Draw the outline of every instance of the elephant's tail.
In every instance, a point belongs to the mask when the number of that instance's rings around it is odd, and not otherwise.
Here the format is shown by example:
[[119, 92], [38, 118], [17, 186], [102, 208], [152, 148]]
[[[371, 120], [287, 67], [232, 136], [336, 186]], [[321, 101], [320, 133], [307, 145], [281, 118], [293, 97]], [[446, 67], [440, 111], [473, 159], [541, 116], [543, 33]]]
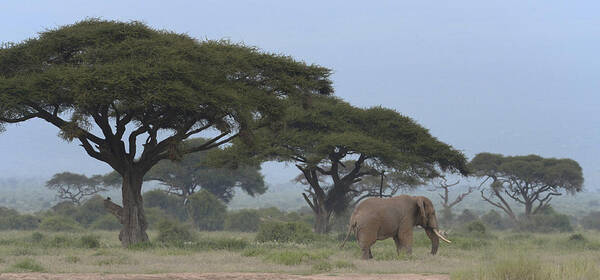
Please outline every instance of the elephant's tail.
[[340, 247], [341, 248], [343, 248], [351, 233], [352, 232], [356, 229], [357, 225], [357, 222], [355, 221], [351, 221], [351, 225], [350, 223], [349, 228], [347, 234]]

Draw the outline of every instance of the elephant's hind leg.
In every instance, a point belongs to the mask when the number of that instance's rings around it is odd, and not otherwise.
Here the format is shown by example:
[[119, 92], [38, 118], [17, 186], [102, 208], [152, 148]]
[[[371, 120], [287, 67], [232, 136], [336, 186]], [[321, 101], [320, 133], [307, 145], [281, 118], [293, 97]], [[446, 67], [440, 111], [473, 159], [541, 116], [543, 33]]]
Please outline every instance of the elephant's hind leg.
[[397, 235], [393, 237], [393, 239], [395, 243], [397, 250], [397, 254], [399, 255], [400, 253], [401, 245], [400, 241], [398, 237], [398, 235]]
[[373, 258], [370, 248], [375, 242], [377, 237], [377, 233], [375, 232], [370, 231], [366, 230], [362, 230], [357, 233], [357, 239], [360, 247], [362, 251], [362, 259], [369, 259]]

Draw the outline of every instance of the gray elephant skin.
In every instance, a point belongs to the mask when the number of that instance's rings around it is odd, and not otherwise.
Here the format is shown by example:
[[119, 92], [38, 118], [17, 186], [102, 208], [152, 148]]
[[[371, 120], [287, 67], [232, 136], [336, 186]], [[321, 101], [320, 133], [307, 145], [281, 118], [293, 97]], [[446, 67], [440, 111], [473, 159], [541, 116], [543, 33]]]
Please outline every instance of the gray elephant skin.
[[431, 254], [436, 254], [439, 246], [439, 238], [449, 243], [451, 242], [439, 232], [438, 224], [432, 202], [427, 198], [423, 196], [415, 196], [401, 195], [389, 198], [369, 198], [360, 203], [355, 209], [350, 219], [349, 229], [345, 239], [341, 247], [343, 247], [352, 231], [355, 234], [358, 244], [362, 251], [362, 259], [368, 259], [372, 258], [371, 247], [377, 240], [382, 240], [392, 237], [395, 242], [398, 254], [403, 247], [409, 255], [412, 253], [413, 237], [413, 230], [415, 226], [420, 226], [424, 229], [432, 244], [431, 250]]

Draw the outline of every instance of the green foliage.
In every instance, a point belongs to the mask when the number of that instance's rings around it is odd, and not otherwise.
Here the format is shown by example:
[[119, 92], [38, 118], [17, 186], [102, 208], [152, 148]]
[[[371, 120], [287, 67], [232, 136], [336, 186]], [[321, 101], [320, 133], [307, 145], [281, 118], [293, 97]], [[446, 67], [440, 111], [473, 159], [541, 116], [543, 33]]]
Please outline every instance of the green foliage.
[[523, 231], [542, 232], [552, 232], [550, 231], [569, 232], [574, 230], [571, 224], [568, 216], [563, 214], [558, 213], [551, 207], [545, 207], [543, 210], [529, 218], [525, 217], [518, 222], [518, 229]]
[[39, 226], [39, 230], [50, 231], [78, 231], [82, 230], [81, 226], [77, 222], [72, 219], [62, 216], [49, 216], [44, 218], [43, 218]]
[[486, 234], [486, 228], [484, 224], [480, 221], [474, 221], [467, 224], [466, 228], [468, 232], [477, 234], [484, 235]]
[[318, 261], [326, 260], [331, 253], [326, 251], [319, 251], [297, 250], [284, 250], [280, 251], [273, 251], [266, 254], [264, 258], [266, 260], [277, 264], [290, 265], [297, 265], [303, 263], [308, 263]]
[[205, 190], [203, 190], [190, 196], [188, 204], [195, 226], [200, 230], [206, 230], [211, 231], [224, 229], [223, 228], [226, 215], [226, 207], [224, 203], [211, 193]]
[[95, 220], [89, 227], [90, 229], [95, 230], [118, 230], [122, 228], [122, 226], [116, 217], [111, 214], [104, 214]]
[[57, 192], [57, 197], [60, 199], [66, 200], [78, 205], [90, 196], [102, 191], [107, 191], [107, 186], [103, 180], [103, 176], [99, 175], [96, 175], [89, 178], [85, 175], [66, 172], [54, 174], [52, 178], [46, 182], [46, 187]]
[[77, 207], [73, 217], [77, 222], [84, 226], [88, 227], [96, 220], [108, 212], [105, 210], [103, 202], [104, 198], [98, 195], [94, 195], [83, 203], [81, 206]]
[[96, 248], [100, 247], [100, 244], [99, 237], [95, 235], [84, 235], [80, 237], [79, 242], [79, 246], [83, 248]]
[[45, 238], [44, 234], [43, 234], [39, 232], [33, 232], [30, 237], [29, 239], [31, 242], [38, 243], [42, 241]]
[[225, 230], [233, 231], [250, 232], [256, 232], [261, 224], [261, 220], [259, 215], [256, 210], [238, 210], [240, 211], [226, 213], [228, 214], [225, 220]]
[[182, 198], [178, 196], [166, 193], [165, 191], [157, 189], [143, 193], [144, 207], [147, 208], [159, 208], [165, 213], [181, 221], [187, 220], [187, 215]]
[[[525, 206], [525, 215], [530, 216], [537, 211], [534, 205], [538, 205], [542, 207], [547, 206], [552, 197], [565, 193], [574, 194], [583, 190], [583, 174], [580, 165], [572, 159], [566, 159], [544, 158], [536, 155], [518, 156], [504, 156], [499, 154], [479, 153], [470, 161], [469, 167], [477, 177], [491, 179], [491, 183], [487, 189], [488, 195], [486, 199], [492, 204], [507, 211], [513, 211], [505, 206], [503, 201], [512, 199]], [[510, 214], [516, 216], [515, 212]]]
[[[150, 170], [143, 179], [148, 180], [156, 180], [165, 185], [169, 186], [171, 190], [176, 192], [183, 196], [189, 195], [200, 189], [207, 190], [220, 199], [227, 203], [232, 199], [235, 188], [239, 188], [247, 194], [251, 196], [264, 193], [267, 188], [264, 182], [264, 178], [260, 172], [260, 164], [251, 165], [247, 164], [243, 165], [238, 164], [234, 167], [228, 168], [219, 167], [219, 165], [225, 165], [227, 163], [217, 161], [221, 161], [220, 156], [225, 153], [220, 149], [214, 149], [210, 151], [203, 151], [185, 155], [178, 161], [165, 160], [161, 161]], [[181, 149], [192, 148], [204, 144], [209, 139], [199, 138], [196, 138], [183, 141]], [[207, 156], [210, 152], [211, 157]]]
[[200, 249], [225, 250], [233, 251], [242, 250], [246, 248], [250, 245], [248, 241], [243, 239], [235, 238], [227, 238], [202, 238], [198, 241], [193, 243], [193, 248]]
[[316, 236], [315, 235], [307, 224], [295, 222], [264, 222], [259, 228], [259, 230], [256, 236], [256, 240], [259, 242], [266, 242], [270, 241], [279, 242], [285, 242], [304, 243], [309, 242], [315, 240]]
[[591, 229], [600, 230], [600, 211], [593, 211], [591, 212], [590, 212], [582, 218], [581, 223], [582, 226], [587, 229]]
[[321, 261], [312, 265], [311, 270], [312, 271], [316, 273], [320, 273], [332, 271], [333, 267], [329, 262], [325, 261]]
[[458, 216], [456, 217], [455, 221], [459, 224], [466, 224], [474, 221], [478, 219], [478, 216], [470, 210], [468, 209], [464, 209], [462, 213]]
[[158, 228], [159, 233], [157, 239], [158, 242], [166, 244], [173, 244], [177, 245], [182, 244], [185, 242], [190, 242], [195, 240], [193, 235], [189, 228], [176, 222], [167, 220], [164, 220], [159, 223]]
[[46, 271], [44, 267], [39, 263], [33, 259], [29, 258], [26, 258], [16, 263], [10, 267], [9, 272], [42, 272]]
[[148, 208], [144, 209], [149, 229], [157, 229], [161, 221], [166, 220], [173, 220], [173, 217], [165, 213], [162, 209], [154, 207], [150, 208]]
[[493, 229], [500, 230], [508, 228], [510, 225], [510, 221], [509, 221], [505, 218], [503, 218], [501, 214], [494, 210], [490, 210], [489, 212], [481, 216], [481, 220], [484, 224]]
[[0, 230], [29, 230], [36, 229], [39, 225], [40, 222], [38, 218], [34, 216], [26, 214], [26, 215], [15, 214], [11, 211], [6, 213], [6, 215], [0, 216]]

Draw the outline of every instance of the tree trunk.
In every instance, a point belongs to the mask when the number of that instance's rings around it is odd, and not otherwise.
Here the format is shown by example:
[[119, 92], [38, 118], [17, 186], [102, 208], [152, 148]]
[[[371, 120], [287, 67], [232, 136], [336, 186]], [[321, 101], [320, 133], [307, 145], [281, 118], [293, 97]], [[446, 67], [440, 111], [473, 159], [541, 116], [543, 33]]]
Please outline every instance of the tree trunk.
[[321, 211], [314, 212], [315, 214], [315, 220], [314, 229], [315, 233], [321, 234], [325, 234], [329, 232], [330, 228], [329, 227], [329, 222], [331, 214], [326, 211], [322, 209], [318, 209]]
[[531, 216], [533, 207], [533, 202], [526, 201], [525, 206], [525, 216], [528, 220]]
[[124, 247], [149, 240], [146, 233], [147, 223], [143, 207], [143, 201], [141, 193], [143, 174], [133, 171], [128, 171], [123, 177], [122, 192], [123, 206], [121, 219], [121, 223], [123, 226], [119, 235], [119, 239]]

